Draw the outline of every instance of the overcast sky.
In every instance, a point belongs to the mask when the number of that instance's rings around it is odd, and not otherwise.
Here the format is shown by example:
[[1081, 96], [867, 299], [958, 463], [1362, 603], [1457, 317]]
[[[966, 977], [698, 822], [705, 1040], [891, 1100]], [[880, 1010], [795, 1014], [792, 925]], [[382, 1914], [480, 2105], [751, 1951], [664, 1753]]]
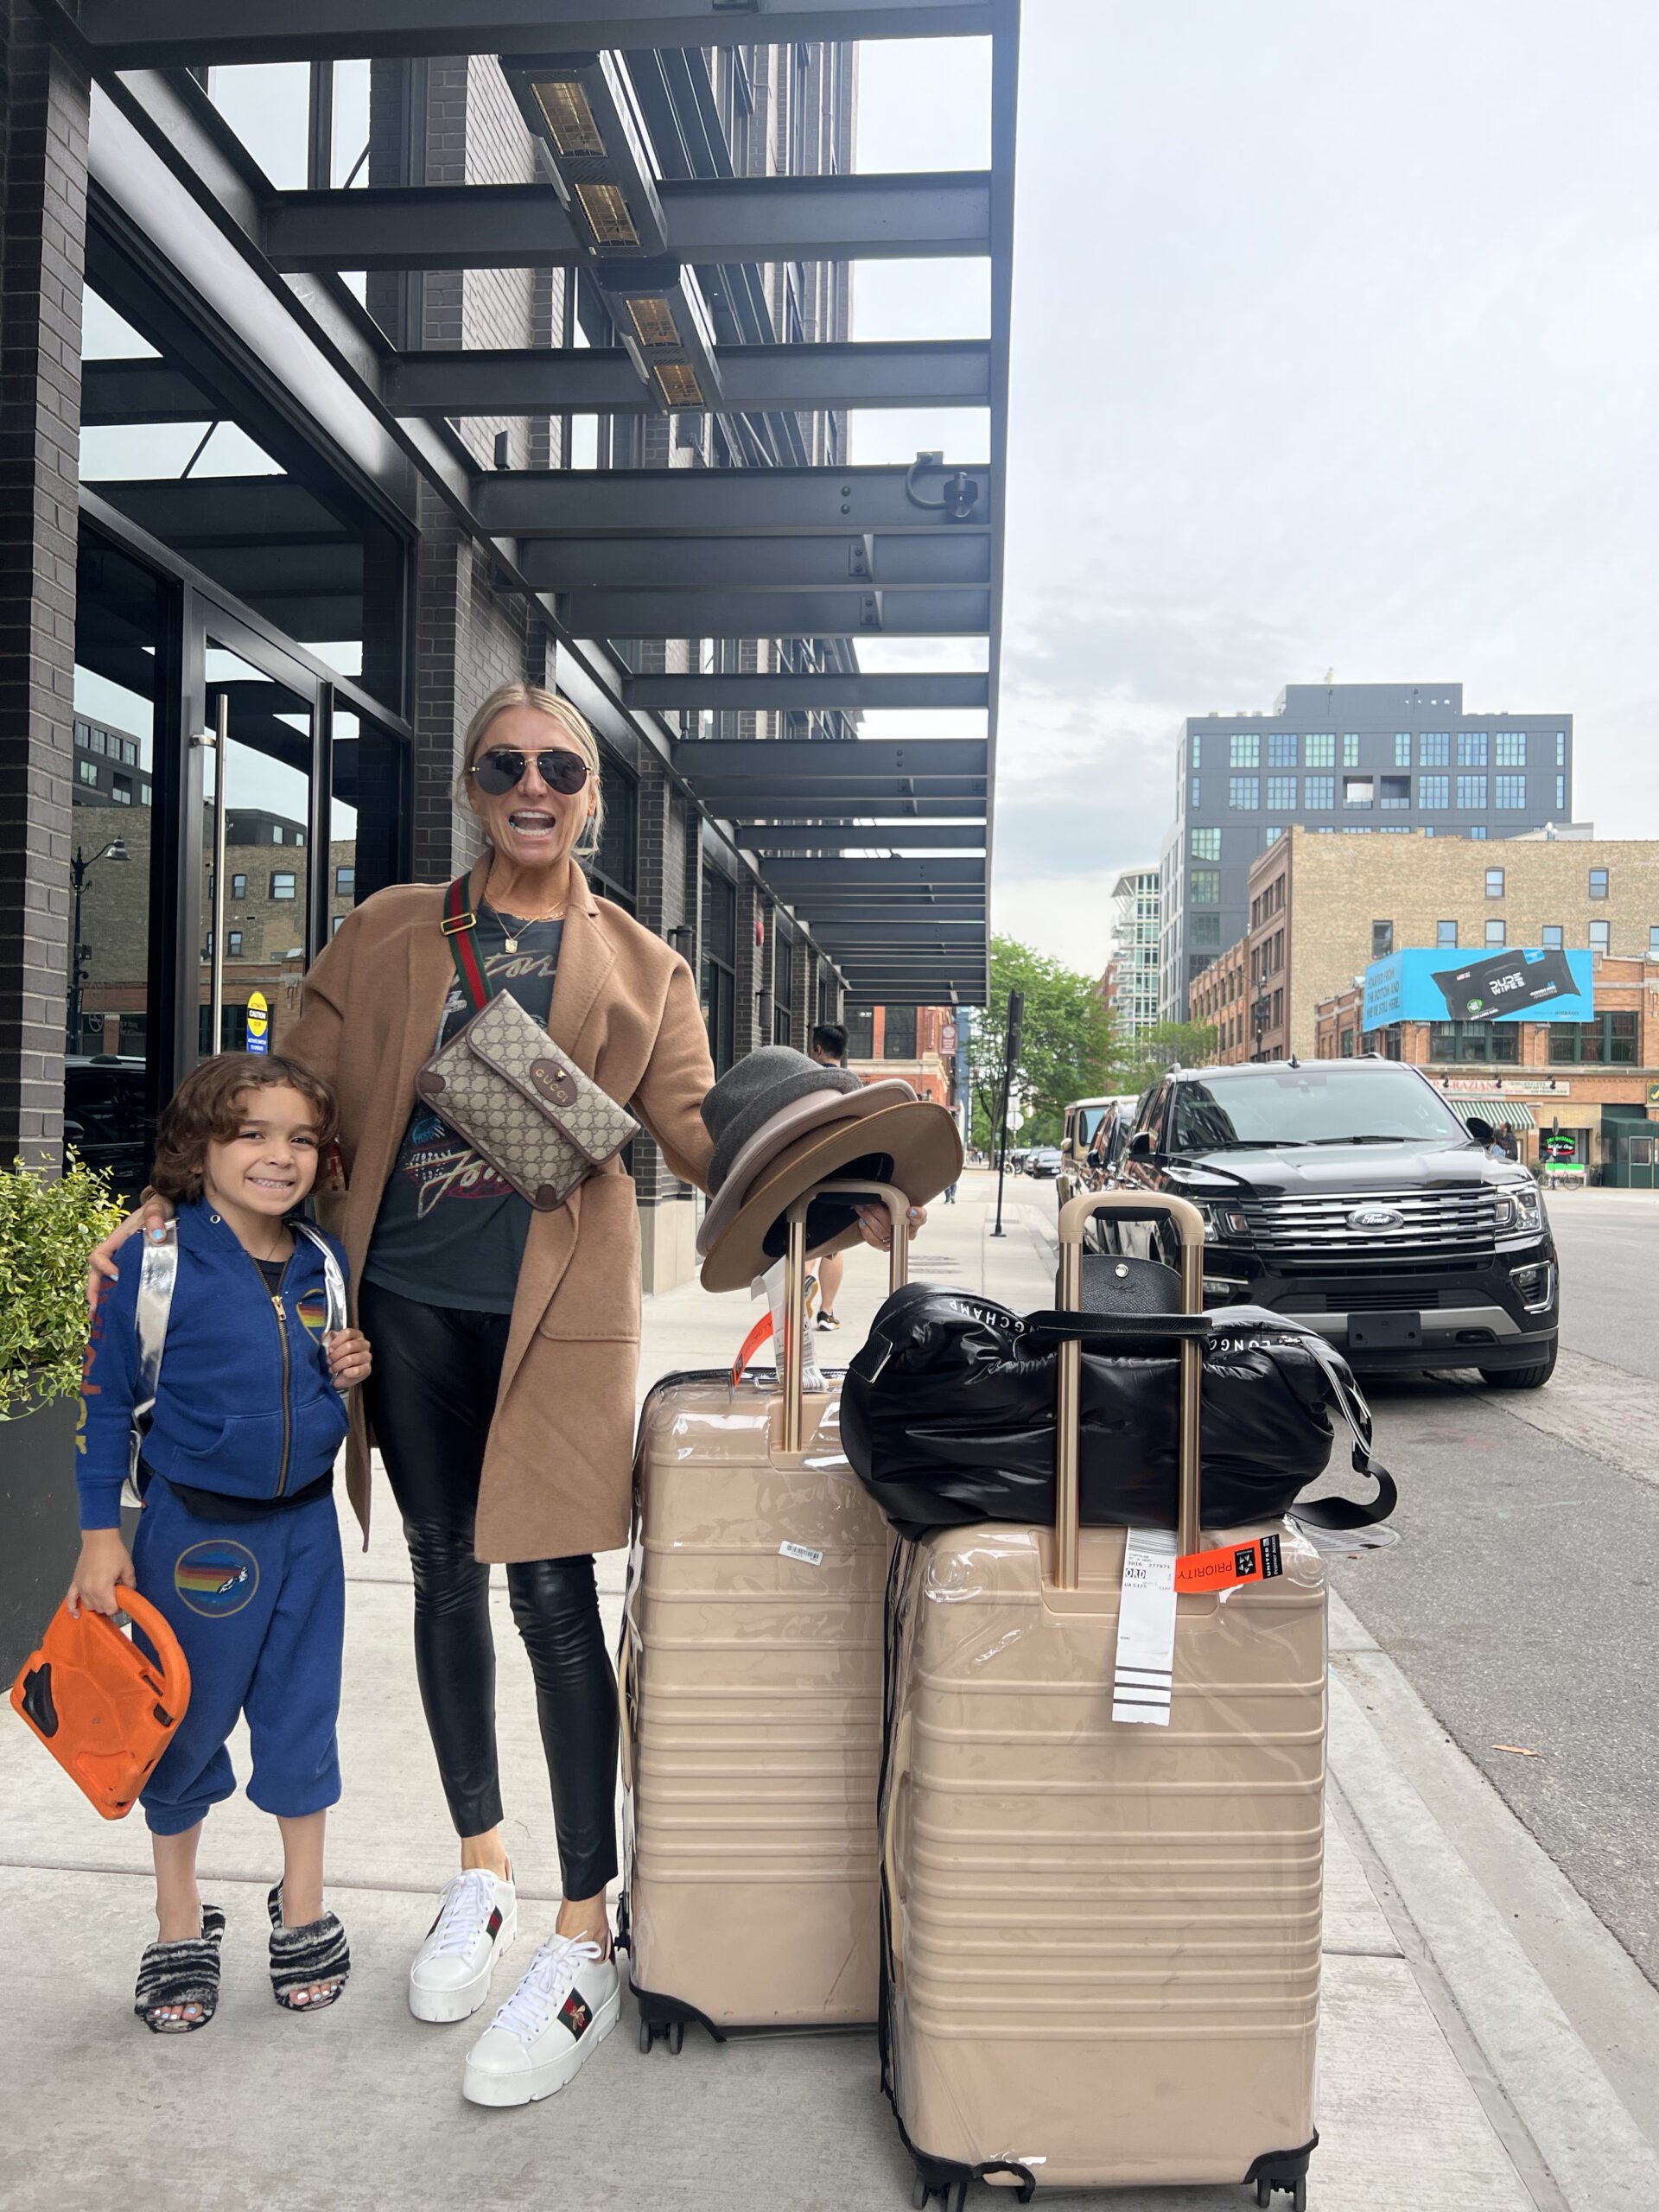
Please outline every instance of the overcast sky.
[[[1579, 740], [1575, 812], [1606, 835], [1659, 836], [1659, 623], [1655, 620], [1659, 488], [1659, 8], [1637, 0], [1027, 0], [1023, 42], [1007, 616], [994, 890], [994, 925], [1096, 972], [1107, 958], [1112, 878], [1156, 853], [1173, 812], [1173, 742], [1186, 713], [1268, 709], [1286, 682], [1461, 680], [1471, 710], [1572, 711]], [[861, 168], [966, 166], [985, 158], [985, 42], [863, 48]], [[858, 335], [973, 334], [986, 327], [981, 271], [865, 264], [857, 273]], [[922, 445], [980, 458], [979, 417], [861, 418], [855, 458], [906, 457]], [[969, 665], [960, 652], [892, 648], [888, 664]]]

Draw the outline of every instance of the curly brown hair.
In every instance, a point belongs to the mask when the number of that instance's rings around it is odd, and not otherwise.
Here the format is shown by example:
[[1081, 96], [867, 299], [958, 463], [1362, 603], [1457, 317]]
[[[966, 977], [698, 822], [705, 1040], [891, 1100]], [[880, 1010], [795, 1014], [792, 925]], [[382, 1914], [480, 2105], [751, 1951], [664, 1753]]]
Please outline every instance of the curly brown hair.
[[175, 1203], [193, 1202], [201, 1197], [207, 1144], [230, 1141], [240, 1125], [239, 1099], [248, 1091], [288, 1086], [300, 1093], [315, 1109], [319, 1149], [332, 1141], [338, 1129], [338, 1109], [333, 1088], [300, 1064], [276, 1055], [224, 1053], [205, 1059], [184, 1078], [160, 1116], [151, 1186], [157, 1194]]

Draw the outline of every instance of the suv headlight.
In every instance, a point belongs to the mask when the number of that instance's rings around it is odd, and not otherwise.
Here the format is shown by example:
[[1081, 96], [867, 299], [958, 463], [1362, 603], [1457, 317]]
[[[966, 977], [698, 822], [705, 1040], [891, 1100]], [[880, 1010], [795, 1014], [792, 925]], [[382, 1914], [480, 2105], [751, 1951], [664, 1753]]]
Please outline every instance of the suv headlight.
[[1500, 1234], [1541, 1233], [1544, 1221], [1542, 1200], [1536, 1185], [1529, 1182], [1505, 1186], [1498, 1191], [1496, 1202], [1496, 1227]]
[[1207, 1240], [1218, 1242], [1243, 1239], [1249, 1236], [1249, 1224], [1245, 1217], [1230, 1204], [1200, 1203], [1198, 1209], [1204, 1221]]

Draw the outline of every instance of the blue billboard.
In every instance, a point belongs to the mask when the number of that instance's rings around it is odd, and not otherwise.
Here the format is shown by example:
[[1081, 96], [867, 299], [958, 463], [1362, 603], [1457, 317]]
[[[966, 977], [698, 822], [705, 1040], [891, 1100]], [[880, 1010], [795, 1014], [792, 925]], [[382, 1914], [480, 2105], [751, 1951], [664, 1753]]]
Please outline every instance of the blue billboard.
[[1363, 1026], [1366, 1032], [1400, 1021], [1504, 1020], [1589, 1021], [1593, 1016], [1593, 956], [1589, 950], [1511, 948], [1461, 955], [1454, 949], [1408, 948], [1370, 964], [1364, 972]]

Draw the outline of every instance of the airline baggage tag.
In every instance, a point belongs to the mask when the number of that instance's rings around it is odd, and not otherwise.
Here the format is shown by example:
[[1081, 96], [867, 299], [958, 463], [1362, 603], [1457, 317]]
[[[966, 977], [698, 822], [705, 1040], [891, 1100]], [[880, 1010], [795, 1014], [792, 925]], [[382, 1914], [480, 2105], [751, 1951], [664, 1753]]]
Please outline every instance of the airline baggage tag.
[[1224, 1592], [1252, 1581], [1262, 1581], [1280, 1577], [1283, 1573], [1281, 1540], [1275, 1532], [1245, 1542], [1182, 1555], [1175, 1564], [1174, 1587], [1178, 1592]]
[[1176, 1536], [1173, 1531], [1130, 1529], [1127, 1537], [1114, 1675], [1112, 1719], [1116, 1722], [1166, 1726], [1170, 1724], [1176, 1618]]

